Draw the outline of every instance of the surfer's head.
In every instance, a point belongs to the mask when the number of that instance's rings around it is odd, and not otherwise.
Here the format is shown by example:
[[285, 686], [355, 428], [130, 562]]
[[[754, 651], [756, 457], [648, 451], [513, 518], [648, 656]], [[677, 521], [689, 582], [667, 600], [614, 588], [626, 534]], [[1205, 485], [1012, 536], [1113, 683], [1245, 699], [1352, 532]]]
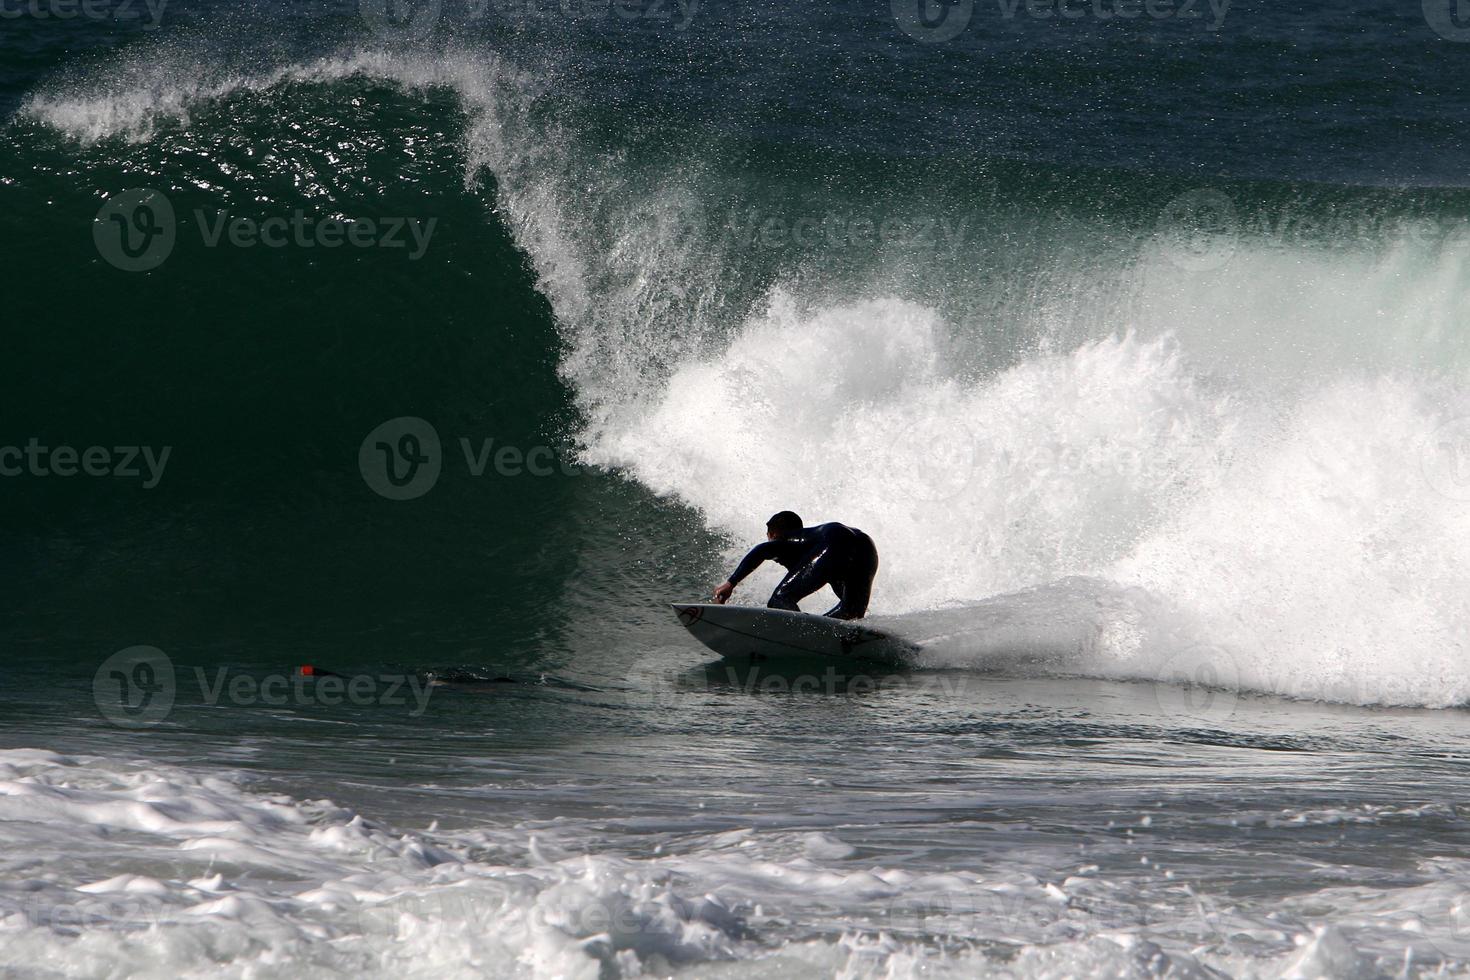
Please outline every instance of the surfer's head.
[[766, 523], [768, 540], [776, 540], [788, 537], [801, 531], [804, 527], [801, 517], [792, 511], [781, 511], [770, 518]]

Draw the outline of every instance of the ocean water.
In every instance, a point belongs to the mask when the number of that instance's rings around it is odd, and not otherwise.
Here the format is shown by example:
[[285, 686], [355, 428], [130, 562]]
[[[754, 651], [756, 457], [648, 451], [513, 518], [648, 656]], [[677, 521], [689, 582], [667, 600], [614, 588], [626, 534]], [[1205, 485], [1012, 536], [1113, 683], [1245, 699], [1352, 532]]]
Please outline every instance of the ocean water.
[[[1470, 305], [1470, 25], [1449, 2], [851, 2], [516, 0], [291, 2], [29, 0], [0, 5], [0, 233], [6, 249], [0, 389], [0, 977], [1160, 977], [1363, 978], [1470, 975]], [[732, 667], [692, 641], [666, 604], [704, 596], [783, 508], [867, 529], [883, 554], [871, 621], [920, 645], [903, 669]], [[776, 577], [763, 569], [736, 596], [759, 604]]]

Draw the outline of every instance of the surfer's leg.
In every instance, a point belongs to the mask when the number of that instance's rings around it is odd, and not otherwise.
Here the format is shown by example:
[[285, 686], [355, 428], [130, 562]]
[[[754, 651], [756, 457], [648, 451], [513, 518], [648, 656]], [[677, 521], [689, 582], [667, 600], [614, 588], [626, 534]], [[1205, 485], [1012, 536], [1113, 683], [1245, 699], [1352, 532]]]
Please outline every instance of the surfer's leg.
[[836, 605], [823, 614], [826, 617], [836, 617], [841, 609], [844, 601], [845, 583], [841, 578], [828, 583], [837, 596], [839, 601]]
[[828, 583], [835, 571], [834, 552], [827, 548], [805, 565], [789, 573], [774, 590], [767, 604], [768, 608], [799, 611], [799, 601], [815, 592]]
[[861, 619], [865, 614], [870, 600], [872, 585], [878, 566], [878, 558], [875, 546], [865, 537], [863, 541], [854, 551], [844, 572], [843, 578], [831, 584], [841, 601], [825, 615], [847, 620]]
[[846, 583], [839, 604], [826, 615], [846, 620], [856, 620], [864, 617], [870, 600], [872, 581], [871, 576], [851, 579]]

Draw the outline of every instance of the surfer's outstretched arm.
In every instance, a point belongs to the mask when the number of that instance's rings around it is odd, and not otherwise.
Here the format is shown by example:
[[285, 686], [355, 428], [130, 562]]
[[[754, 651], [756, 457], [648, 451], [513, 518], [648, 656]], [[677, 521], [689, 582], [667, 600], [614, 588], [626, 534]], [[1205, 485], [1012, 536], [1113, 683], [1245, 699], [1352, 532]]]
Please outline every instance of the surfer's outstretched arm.
[[753, 547], [740, 562], [725, 582], [716, 587], [713, 596], [716, 602], [722, 604], [728, 600], [736, 585], [765, 561], [774, 559], [779, 549], [779, 542], [768, 541]]
[[752, 548], [740, 562], [727, 580], [731, 585], [736, 585], [764, 562], [777, 558], [780, 548], [780, 541], [767, 541]]

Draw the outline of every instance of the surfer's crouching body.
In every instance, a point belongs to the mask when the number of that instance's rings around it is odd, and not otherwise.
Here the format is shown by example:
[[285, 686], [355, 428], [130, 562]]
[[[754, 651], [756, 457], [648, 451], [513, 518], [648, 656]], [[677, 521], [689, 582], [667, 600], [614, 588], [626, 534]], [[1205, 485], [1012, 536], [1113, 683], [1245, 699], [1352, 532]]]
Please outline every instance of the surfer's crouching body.
[[766, 603], [771, 608], [799, 611], [798, 601], [829, 584], [840, 600], [825, 616], [847, 620], [861, 619], [866, 613], [878, 564], [878, 555], [872, 539], [861, 531], [836, 522], [805, 528], [798, 514], [782, 510], [767, 521], [767, 542], [756, 546], [744, 557], [729, 578], [714, 590], [714, 600], [721, 605], [727, 601], [738, 583], [766, 560], [773, 560], [789, 570]]

